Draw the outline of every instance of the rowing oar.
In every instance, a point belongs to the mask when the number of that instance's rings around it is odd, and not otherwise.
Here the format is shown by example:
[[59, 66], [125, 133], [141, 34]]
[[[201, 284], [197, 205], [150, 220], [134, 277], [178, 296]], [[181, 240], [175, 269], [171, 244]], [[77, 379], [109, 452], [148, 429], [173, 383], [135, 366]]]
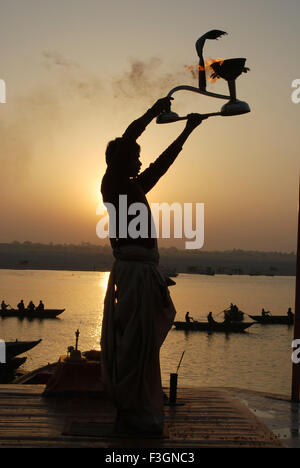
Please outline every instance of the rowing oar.
[[224, 311], [226, 310], [228, 309], [226, 309], [224, 310], [222, 310], [216, 314], [214, 315], [218, 316], [222, 313], [226, 312]]

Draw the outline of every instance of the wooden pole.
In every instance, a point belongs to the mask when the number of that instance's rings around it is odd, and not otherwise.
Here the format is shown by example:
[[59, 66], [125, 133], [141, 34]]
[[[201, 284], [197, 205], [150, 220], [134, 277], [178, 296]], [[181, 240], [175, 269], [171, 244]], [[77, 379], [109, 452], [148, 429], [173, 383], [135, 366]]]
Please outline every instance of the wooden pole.
[[[300, 180], [299, 182], [299, 193], [298, 216], [298, 230], [297, 253], [296, 280], [295, 303], [294, 329], [294, 340], [300, 339]], [[300, 362], [297, 364], [293, 362], [292, 371], [292, 392], [291, 397], [292, 401], [296, 402], [300, 401], [299, 397], [300, 393]]]

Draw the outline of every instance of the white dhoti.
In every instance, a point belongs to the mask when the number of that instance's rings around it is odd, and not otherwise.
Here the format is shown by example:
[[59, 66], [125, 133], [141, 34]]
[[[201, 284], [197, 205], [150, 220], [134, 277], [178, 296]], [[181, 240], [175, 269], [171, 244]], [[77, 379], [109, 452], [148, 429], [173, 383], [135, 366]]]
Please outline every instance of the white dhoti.
[[163, 400], [159, 356], [160, 349], [174, 320], [175, 310], [164, 278], [158, 268], [158, 253], [147, 248], [128, 246], [115, 250], [114, 254], [116, 258], [110, 276], [104, 306], [101, 341], [102, 376], [108, 393], [113, 399], [118, 411], [117, 428], [122, 431], [127, 429], [132, 430], [158, 432], [163, 430]]

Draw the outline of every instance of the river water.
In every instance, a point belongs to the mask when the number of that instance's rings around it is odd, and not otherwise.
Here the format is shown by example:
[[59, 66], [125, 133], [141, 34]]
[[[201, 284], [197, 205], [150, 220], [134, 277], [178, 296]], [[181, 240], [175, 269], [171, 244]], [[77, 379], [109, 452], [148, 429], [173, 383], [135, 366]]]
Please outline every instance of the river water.
[[[170, 373], [175, 372], [183, 351], [185, 352], [179, 372], [178, 386], [231, 386], [289, 395], [291, 384], [291, 344], [293, 337], [293, 328], [284, 325], [264, 326], [255, 323], [246, 333], [226, 335], [222, 333], [187, 332], [171, 329], [161, 351], [161, 363], [163, 384], [168, 386]], [[67, 347], [75, 344], [75, 330], [80, 329], [79, 346], [80, 350], [99, 349], [103, 303], [109, 272], [49, 271], [11, 270], [0, 270], [0, 300], [3, 299], [13, 307], [23, 298], [26, 305], [31, 299], [37, 304], [41, 298], [47, 308], [66, 308], [65, 312], [59, 318], [42, 320], [34, 319], [0, 318], [0, 338], [6, 341], [43, 339], [37, 347], [26, 353], [27, 359], [21, 370], [28, 371], [57, 360], [59, 356], [66, 353]], [[294, 308], [295, 277], [234, 276], [220, 275], [212, 276], [181, 274], [175, 279], [176, 285], [170, 288], [173, 300], [177, 310], [177, 320], [183, 320], [187, 310], [194, 319], [205, 320], [208, 312], [212, 311], [215, 319], [223, 321], [222, 310], [234, 301], [246, 314], [259, 314], [262, 307], [274, 314], [286, 314], [288, 307]], [[253, 321], [245, 315], [245, 321]]]

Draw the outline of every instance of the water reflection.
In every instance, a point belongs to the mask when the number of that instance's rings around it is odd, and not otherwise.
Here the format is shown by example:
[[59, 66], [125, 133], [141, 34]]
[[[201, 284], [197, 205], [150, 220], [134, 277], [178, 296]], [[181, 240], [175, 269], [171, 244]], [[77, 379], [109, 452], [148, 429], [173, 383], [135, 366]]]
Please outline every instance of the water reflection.
[[89, 331], [89, 334], [92, 345], [92, 349], [100, 350], [100, 340], [102, 327], [103, 309], [105, 295], [108, 283], [109, 277], [110, 272], [101, 272], [99, 276], [97, 284], [98, 284], [99, 296], [99, 306], [98, 311], [94, 325]]
[[189, 340], [193, 334], [199, 335], [199, 333], [203, 336], [207, 338], [207, 344], [209, 345], [213, 343], [214, 338], [216, 334], [219, 335], [223, 336], [226, 341], [229, 340], [232, 335], [236, 335], [233, 333], [229, 333], [210, 331], [201, 331], [203, 332], [183, 329], [185, 330], [176, 330], [176, 332], [183, 333], [184, 333], [184, 337], [187, 344]]
[[[179, 372], [179, 385], [186, 386], [234, 386], [279, 393], [289, 394], [291, 381], [290, 348], [293, 329], [283, 326], [265, 327], [258, 324], [250, 328], [249, 332], [241, 334], [231, 334], [199, 332], [187, 332], [171, 329], [161, 351], [162, 380], [168, 386], [170, 373], [176, 371], [181, 354], [185, 353]], [[91, 349], [100, 349], [100, 340], [104, 299], [109, 277], [109, 272], [29, 271], [12, 271], [0, 270], [1, 295], [9, 304], [17, 304], [21, 296], [25, 301], [42, 299], [49, 308], [66, 308], [65, 312], [56, 320], [34, 320], [7, 318], [1, 320], [0, 338], [9, 341], [42, 339], [41, 344], [25, 355], [29, 358], [23, 367], [28, 371], [57, 360], [75, 340], [75, 330], [80, 329], [79, 347], [83, 351]], [[230, 300], [234, 300], [246, 313], [253, 314], [266, 304], [274, 315], [282, 313], [294, 301], [294, 278], [276, 278], [274, 282], [262, 277], [228, 277], [217, 275], [208, 279], [198, 275], [179, 275], [176, 279], [176, 285], [172, 291], [172, 295], [177, 311], [177, 320], [184, 320], [186, 310], [190, 310], [193, 317], [200, 321], [205, 321], [209, 310], [215, 313], [223, 309]]]
[[99, 285], [101, 292], [102, 295], [106, 295], [105, 294], [107, 288], [110, 272], [102, 272], [99, 279]]

